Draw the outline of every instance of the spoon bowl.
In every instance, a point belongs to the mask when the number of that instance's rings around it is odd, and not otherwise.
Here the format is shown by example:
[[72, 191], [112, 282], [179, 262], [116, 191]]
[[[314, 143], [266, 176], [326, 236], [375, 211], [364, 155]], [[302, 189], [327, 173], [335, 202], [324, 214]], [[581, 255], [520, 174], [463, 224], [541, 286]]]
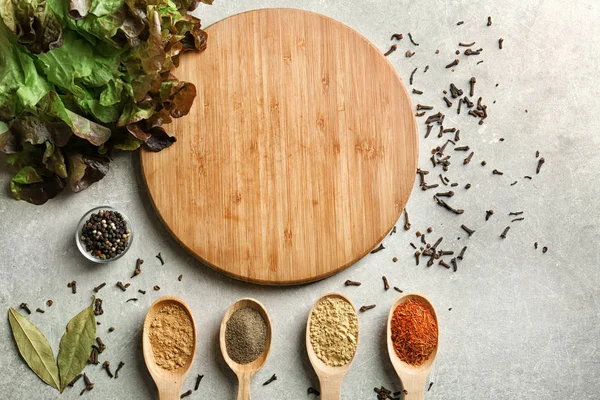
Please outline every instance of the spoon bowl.
[[356, 315], [358, 315], [353, 303], [346, 297], [339, 293], [332, 292], [324, 295], [315, 302], [309, 314], [306, 329], [306, 346], [309, 360], [313, 367], [319, 379], [320, 385], [320, 400], [336, 400], [340, 398], [341, 387], [344, 377], [350, 368], [358, 349], [358, 343], [359, 335], [357, 335], [357, 347], [352, 359], [342, 366], [330, 366], [324, 363], [316, 354], [310, 340], [311, 315], [314, 309], [323, 299], [330, 297], [335, 297], [343, 299], [351, 305]]
[[[259, 301], [249, 298], [243, 298], [232, 304], [226, 311], [223, 317], [220, 329], [220, 347], [224, 360], [237, 376], [239, 381], [238, 400], [250, 400], [250, 382], [255, 373], [261, 369], [269, 356], [272, 338], [272, 327], [270, 318], [265, 308]], [[227, 323], [235, 311], [247, 307], [256, 310], [263, 318], [267, 326], [267, 340], [264, 351], [253, 361], [247, 364], [239, 364], [229, 357], [226, 345], [226, 333]]]
[[[182, 387], [186, 377], [194, 361], [196, 350], [196, 341], [197, 331], [193, 315], [187, 304], [182, 300], [175, 297], [165, 296], [155, 301], [150, 308], [145, 318], [143, 330], [143, 352], [145, 363], [157, 387], [160, 400], [175, 400], [180, 398]], [[150, 327], [153, 320], [156, 315], [162, 307], [170, 304], [179, 306], [186, 312], [191, 320], [194, 340], [191, 358], [184, 367], [171, 371], [165, 369], [161, 367], [156, 363], [150, 340]]]
[[[387, 325], [387, 345], [389, 357], [395, 370], [401, 381], [404, 389], [408, 392], [403, 399], [407, 400], [420, 400], [424, 398], [424, 387], [428, 376], [434, 364], [437, 353], [439, 342], [439, 328], [435, 309], [426, 297], [416, 293], [407, 293], [398, 297], [391, 306], [388, 316]], [[422, 300], [423, 304], [429, 309], [435, 319], [438, 330], [438, 342], [429, 357], [423, 364], [416, 366], [407, 363], [401, 360], [397, 355], [394, 348], [392, 340], [391, 321], [395, 310], [398, 305], [408, 300], [416, 298]]]

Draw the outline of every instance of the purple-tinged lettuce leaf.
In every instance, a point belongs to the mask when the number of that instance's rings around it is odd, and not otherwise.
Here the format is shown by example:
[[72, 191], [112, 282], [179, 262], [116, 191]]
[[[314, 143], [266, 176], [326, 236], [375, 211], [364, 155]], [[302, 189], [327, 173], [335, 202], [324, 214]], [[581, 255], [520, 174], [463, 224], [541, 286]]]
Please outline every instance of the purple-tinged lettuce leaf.
[[64, 157], [62, 152], [60, 148], [56, 148], [50, 141], [46, 141], [46, 149], [43, 155], [43, 162], [46, 168], [50, 171], [54, 173], [58, 176], [62, 178], [67, 178], [68, 175]]
[[19, 44], [24, 46], [30, 51], [35, 54], [43, 53], [61, 46], [63, 38], [63, 30], [60, 23], [52, 11], [47, 6], [45, 0], [2, 0], [0, 3], [0, 14], [7, 27], [17, 36]]
[[169, 82], [161, 86], [161, 97], [165, 99], [163, 103], [164, 108], [168, 110], [173, 118], [179, 118], [188, 114], [190, 109], [197, 94], [195, 85], [188, 82], [178, 82], [175, 84]]
[[37, 117], [29, 115], [23, 115], [12, 122], [10, 129], [20, 140], [21, 144], [28, 143], [35, 145], [40, 145], [51, 139], [51, 133], [45, 121], [41, 120]]
[[176, 142], [176, 138], [168, 135], [165, 130], [161, 127], [157, 127], [152, 129], [152, 135], [144, 144], [147, 149], [154, 152], [158, 152], [170, 146]]
[[0, 121], [0, 152], [7, 154], [13, 154], [19, 152], [21, 148], [21, 146], [17, 137], [9, 128], [5, 122]]
[[28, 143], [24, 143], [20, 148], [18, 152], [7, 154], [6, 159], [9, 164], [16, 169], [20, 170], [28, 166], [41, 167], [41, 162], [43, 154], [43, 150], [39, 147], [32, 145]]
[[67, 113], [71, 122], [70, 124], [67, 122], [71, 127], [75, 135], [86, 140], [95, 146], [99, 146], [106, 142], [110, 138], [111, 130], [106, 127], [91, 121], [67, 109]]
[[141, 128], [139, 124], [133, 123], [126, 126], [128, 132], [134, 137], [144, 142], [150, 138], [151, 134], [147, 133]]
[[23, 168], [11, 179], [10, 186], [11, 191], [15, 199], [22, 200], [38, 205], [43, 204], [55, 196], [62, 191], [65, 185], [64, 180], [55, 175], [48, 177], [39, 175], [35, 168], [28, 166]]
[[109, 159], [107, 156], [99, 155], [94, 156], [88, 155], [83, 155], [79, 153], [73, 153], [68, 156], [69, 164], [69, 182], [72, 192], [80, 192], [101, 179], [109, 172]]

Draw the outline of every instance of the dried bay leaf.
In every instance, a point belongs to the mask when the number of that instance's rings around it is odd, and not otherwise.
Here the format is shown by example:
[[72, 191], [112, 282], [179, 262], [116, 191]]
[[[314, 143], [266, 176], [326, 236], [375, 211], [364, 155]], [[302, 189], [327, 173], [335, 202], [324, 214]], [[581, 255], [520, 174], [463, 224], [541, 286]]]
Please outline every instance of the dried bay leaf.
[[58, 357], [58, 366], [60, 373], [60, 391], [62, 392], [73, 379], [85, 368], [95, 340], [96, 334], [96, 319], [94, 313], [94, 299], [89, 307], [83, 310], [68, 323], [65, 333], [61, 339]]
[[15, 341], [21, 355], [27, 364], [39, 378], [52, 387], [59, 389], [59, 370], [51, 347], [48, 341], [41, 331], [32, 323], [12, 308], [9, 308], [9, 321]]

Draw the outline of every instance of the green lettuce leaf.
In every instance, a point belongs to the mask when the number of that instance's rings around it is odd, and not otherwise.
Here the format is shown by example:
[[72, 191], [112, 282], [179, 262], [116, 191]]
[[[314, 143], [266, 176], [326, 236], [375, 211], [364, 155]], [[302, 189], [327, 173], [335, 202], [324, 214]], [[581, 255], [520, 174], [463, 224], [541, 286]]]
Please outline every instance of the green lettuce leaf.
[[89, 44], [83, 40], [78, 38], [76, 34], [70, 31], [66, 31], [64, 37], [64, 42], [61, 47], [37, 56], [38, 64], [43, 72], [47, 77], [48, 81], [62, 89], [81, 97], [85, 95], [83, 89], [75, 83], [75, 79], [87, 77], [92, 74], [95, 64], [93, 56], [93, 51]]
[[15, 39], [10, 33], [6, 26], [0, 21], [0, 51], [1, 55], [0, 60], [0, 120], [9, 120], [19, 113], [25, 111], [33, 111], [37, 103], [50, 91], [52, 87], [43, 76], [38, 73], [34, 64], [34, 60], [26, 53], [24, 49], [17, 46]]

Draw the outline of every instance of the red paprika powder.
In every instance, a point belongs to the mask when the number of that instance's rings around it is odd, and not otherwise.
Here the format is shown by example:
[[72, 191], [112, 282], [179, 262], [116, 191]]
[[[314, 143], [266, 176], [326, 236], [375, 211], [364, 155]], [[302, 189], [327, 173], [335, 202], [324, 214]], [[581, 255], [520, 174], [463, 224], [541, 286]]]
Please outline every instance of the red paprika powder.
[[391, 337], [396, 354], [403, 361], [409, 364], [416, 366], [422, 365], [429, 357], [436, 347], [438, 340], [438, 329], [436, 320], [429, 309], [421, 299], [413, 298], [403, 302], [395, 308], [391, 321]]

